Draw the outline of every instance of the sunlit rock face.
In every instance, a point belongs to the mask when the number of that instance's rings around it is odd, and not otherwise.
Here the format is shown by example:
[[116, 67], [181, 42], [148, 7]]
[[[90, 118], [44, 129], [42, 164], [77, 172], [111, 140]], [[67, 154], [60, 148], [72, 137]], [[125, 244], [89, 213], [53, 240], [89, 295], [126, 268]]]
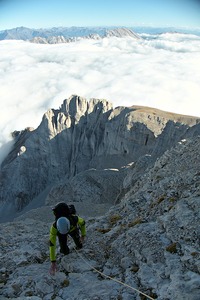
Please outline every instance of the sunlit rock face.
[[0, 191], [0, 201], [2, 205], [7, 204], [17, 210], [22, 209], [49, 186], [57, 184], [62, 180], [69, 180], [79, 173], [92, 168], [99, 170], [108, 169], [117, 169], [121, 172], [128, 164], [136, 162], [143, 157], [149, 156], [150, 158], [147, 165], [151, 164], [168, 149], [187, 136], [193, 136], [199, 134], [198, 118], [173, 114], [150, 108], [137, 106], [113, 108], [111, 103], [103, 99], [92, 99], [88, 100], [73, 94], [70, 98], [64, 101], [59, 109], [51, 109], [46, 112], [43, 117], [40, 125], [34, 130], [30, 128], [14, 134], [15, 143], [13, 148], [2, 164], [0, 176], [1, 176]]

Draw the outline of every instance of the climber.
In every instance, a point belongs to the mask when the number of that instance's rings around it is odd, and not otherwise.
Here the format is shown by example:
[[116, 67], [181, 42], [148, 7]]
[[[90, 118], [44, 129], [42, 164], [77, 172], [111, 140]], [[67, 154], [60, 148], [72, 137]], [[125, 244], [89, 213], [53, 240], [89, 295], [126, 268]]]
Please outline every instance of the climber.
[[[57, 270], [58, 270], [56, 262], [56, 238], [58, 237], [60, 248], [60, 253], [65, 255], [69, 254], [69, 248], [67, 244], [67, 239], [69, 234], [73, 239], [77, 250], [82, 248], [86, 233], [85, 220], [74, 213], [76, 213], [74, 206], [68, 206], [65, 202], [60, 202], [52, 209], [55, 216], [55, 221], [52, 225], [50, 229], [50, 262], [51, 260], [50, 275], [54, 275]], [[74, 209], [72, 212], [70, 208]], [[81, 232], [81, 237], [80, 235]]]

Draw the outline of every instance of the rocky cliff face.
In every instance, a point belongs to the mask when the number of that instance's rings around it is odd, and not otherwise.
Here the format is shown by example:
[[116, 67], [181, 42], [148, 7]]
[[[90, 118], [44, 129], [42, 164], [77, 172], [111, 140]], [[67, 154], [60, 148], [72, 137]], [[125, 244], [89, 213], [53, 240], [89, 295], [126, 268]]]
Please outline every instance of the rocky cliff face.
[[112, 108], [111, 104], [105, 100], [92, 99], [89, 101], [78, 96], [73, 96], [63, 102], [59, 110], [51, 109], [44, 115], [41, 123], [36, 130], [29, 128], [21, 132], [15, 133], [15, 144], [12, 150], [2, 164], [0, 175], [1, 179], [0, 188], [0, 198], [1, 208], [4, 204], [4, 212], [8, 205], [15, 208], [16, 210], [20, 210], [51, 185], [55, 185], [61, 180], [69, 180], [79, 173], [92, 168], [99, 170], [113, 168], [120, 170], [129, 163], [135, 162], [140, 158], [147, 155], [151, 157], [150, 162], [152, 163], [168, 149], [177, 144], [177, 142], [187, 136], [194, 136], [199, 134], [199, 127], [197, 118], [172, 114], [149, 108], [141, 107], [122, 107]]
[[[109, 245], [107, 256], [105, 260], [104, 271], [112, 274], [109, 265], [116, 265], [120, 260], [120, 270], [125, 269], [119, 274], [124, 274], [127, 281], [138, 282], [140, 287], [151, 294], [153, 298], [164, 299], [187, 299], [196, 300], [199, 298], [200, 288], [199, 284], [200, 276], [200, 268], [199, 264], [200, 254], [199, 250], [200, 236], [200, 229], [199, 225], [200, 217], [200, 191], [199, 154], [200, 138], [198, 137], [188, 141], [184, 141], [170, 151], [166, 151], [162, 157], [155, 162], [154, 166], [147, 171], [137, 180], [133, 179], [135, 173], [134, 166], [131, 170], [124, 183], [129, 189], [122, 198], [118, 207], [113, 207], [109, 212], [106, 217], [102, 219], [96, 224], [96, 228], [103, 228], [109, 232], [105, 234], [106, 243], [103, 246]], [[115, 225], [111, 224], [111, 220], [115, 220]]]
[[[50, 207], [46, 206], [30, 211], [11, 223], [2, 224], [0, 235], [1, 242], [0, 249], [1, 253], [0, 284], [2, 299], [26, 299], [39, 300], [43, 299], [98, 300], [122, 299], [127, 300], [133, 299], [182, 300], [199, 300], [200, 288], [200, 253], [199, 249], [200, 237], [200, 156], [199, 152], [200, 140], [199, 136], [183, 140], [174, 147], [167, 151], [149, 167], [149, 156], [142, 157], [135, 163], [131, 165], [124, 181], [124, 194], [117, 205], [111, 207], [101, 218], [91, 214], [94, 204], [90, 211], [82, 202], [78, 209], [79, 214], [85, 217], [87, 226], [87, 238], [83, 249], [76, 253], [73, 242], [69, 241], [71, 252], [68, 256], [62, 257], [59, 253], [57, 259], [60, 271], [52, 278], [48, 273], [50, 264], [48, 257], [48, 231], [53, 218]], [[57, 201], [64, 191], [57, 189], [57, 198], [50, 197], [52, 201]], [[89, 172], [86, 176], [91, 176], [99, 182], [98, 176]], [[72, 186], [76, 186], [76, 179]]]

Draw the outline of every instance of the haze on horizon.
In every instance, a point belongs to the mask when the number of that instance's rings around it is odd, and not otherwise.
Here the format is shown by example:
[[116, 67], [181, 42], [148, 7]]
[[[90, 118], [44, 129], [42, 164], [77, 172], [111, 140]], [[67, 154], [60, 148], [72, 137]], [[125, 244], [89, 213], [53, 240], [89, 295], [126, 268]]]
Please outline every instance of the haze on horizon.
[[139, 0], [126, 0], [122, 1], [116, 0], [99, 1], [87, 0], [66, 1], [66, 0], [10, 0], [0, 0], [0, 30], [13, 28], [22, 26], [36, 29], [40, 28], [82, 26], [124, 26], [129, 27], [138, 26], [171, 27], [177, 27], [200, 28], [200, 2], [197, 0]]

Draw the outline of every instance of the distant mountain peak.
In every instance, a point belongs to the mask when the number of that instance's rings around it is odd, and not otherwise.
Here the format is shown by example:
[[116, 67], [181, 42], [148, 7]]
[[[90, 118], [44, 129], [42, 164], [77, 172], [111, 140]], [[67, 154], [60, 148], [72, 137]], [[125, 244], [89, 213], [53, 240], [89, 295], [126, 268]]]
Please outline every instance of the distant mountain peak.
[[51, 36], [47, 38], [39, 36], [35, 37], [29, 41], [33, 42], [31, 43], [46, 44], [54, 44], [65, 43], [74, 42], [78, 40], [85, 39], [91, 39], [98, 40], [107, 37], [119, 37], [117, 38], [129, 37], [138, 40], [142, 38], [130, 29], [126, 28], [115, 28], [117, 29], [113, 29], [107, 30], [104, 32], [100, 34], [96, 33], [90, 33], [89, 35], [83, 36], [76, 36], [67, 38], [62, 35], [56, 36]]
[[115, 29], [107, 30], [106, 35], [108, 37], [114, 36], [117, 37], [130, 37], [138, 39], [141, 39], [141, 37], [130, 29], [126, 28], [117, 28]]
[[8, 30], [0, 31], [0, 40], [6, 40], [10, 39], [21, 40], [29, 40], [35, 43], [47, 43], [51, 44], [60, 43], [65, 43], [75, 41], [78, 39], [100, 39], [106, 37], [126, 37], [128, 36], [133, 38], [140, 39], [140, 36], [138, 35], [130, 29], [121, 27], [118, 28], [110, 27], [55, 27], [47, 29], [32, 29], [21, 26], [13, 29]]

